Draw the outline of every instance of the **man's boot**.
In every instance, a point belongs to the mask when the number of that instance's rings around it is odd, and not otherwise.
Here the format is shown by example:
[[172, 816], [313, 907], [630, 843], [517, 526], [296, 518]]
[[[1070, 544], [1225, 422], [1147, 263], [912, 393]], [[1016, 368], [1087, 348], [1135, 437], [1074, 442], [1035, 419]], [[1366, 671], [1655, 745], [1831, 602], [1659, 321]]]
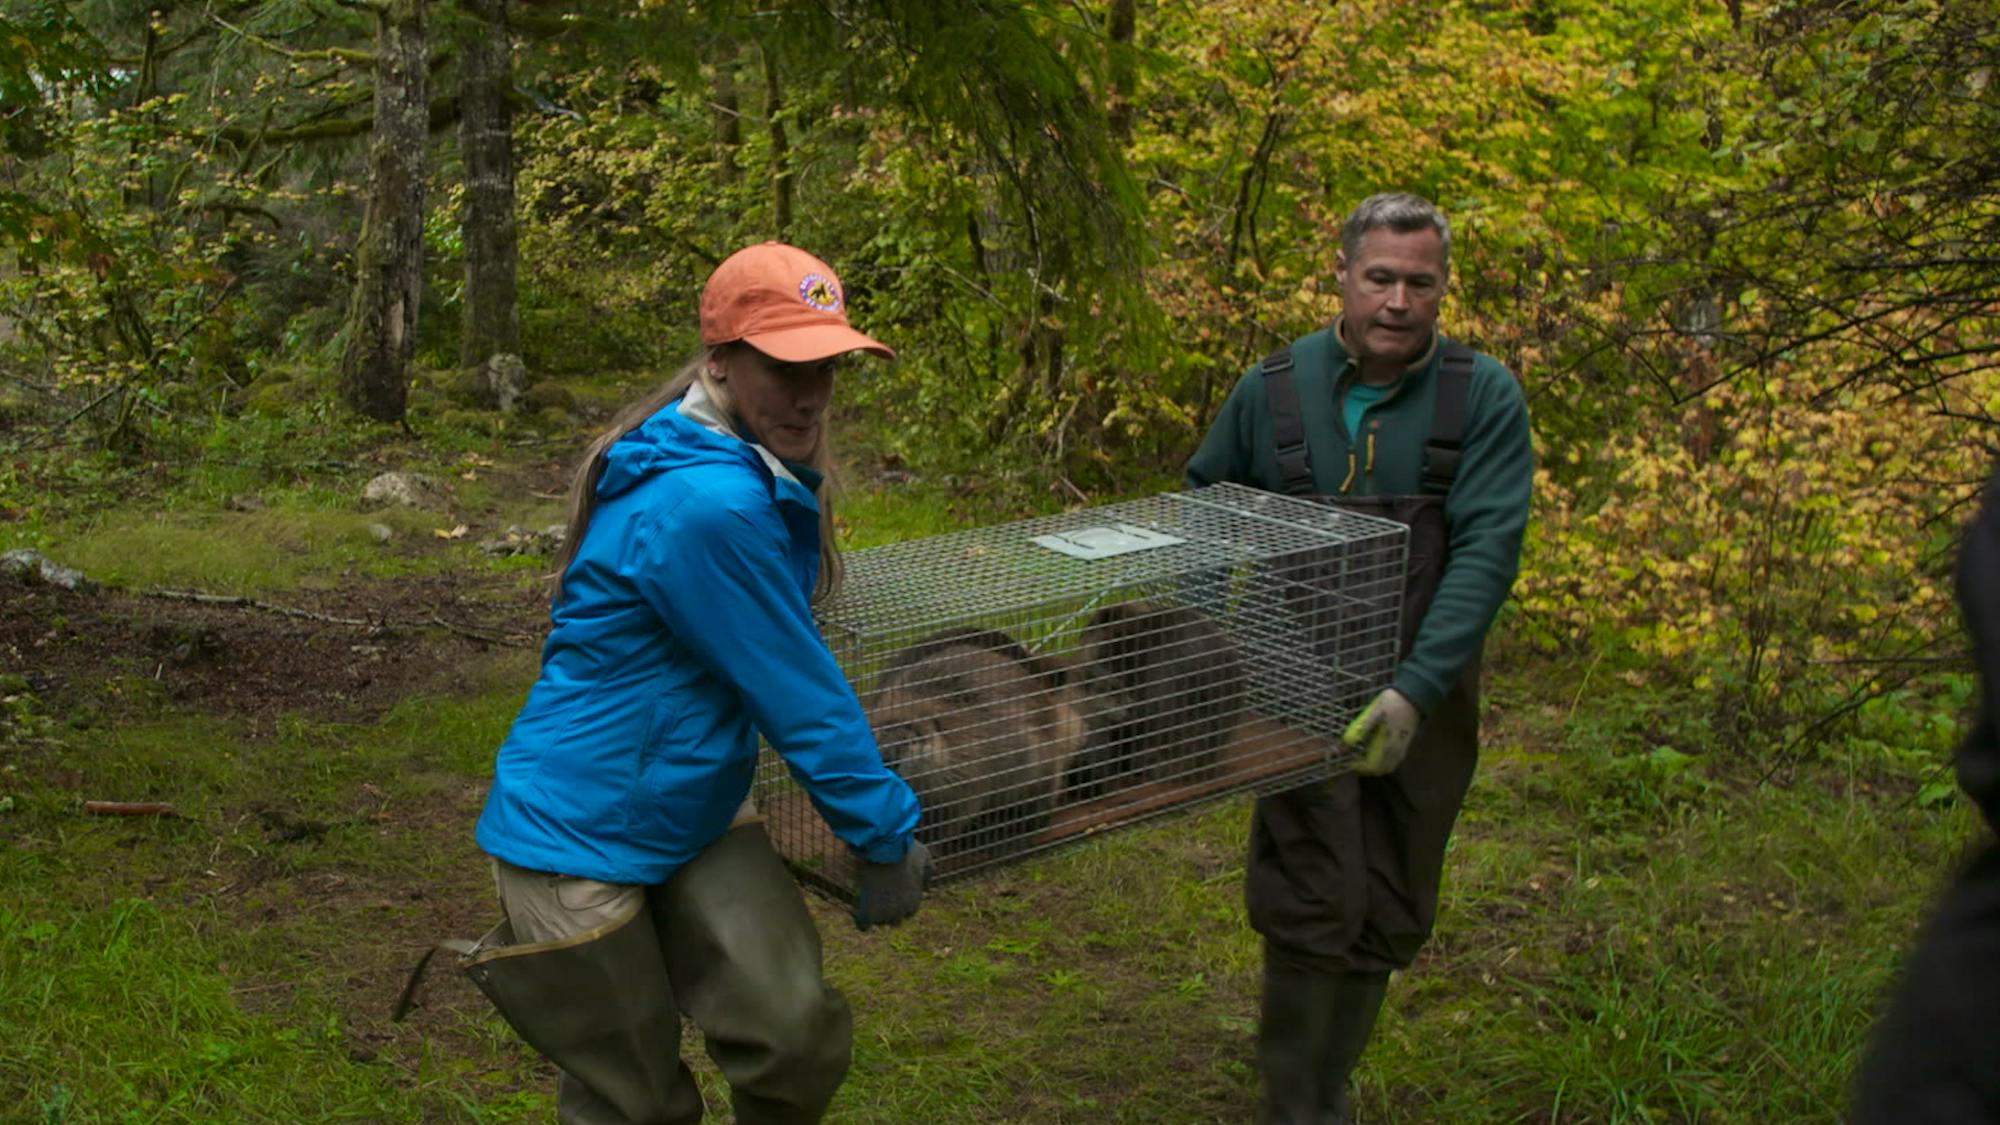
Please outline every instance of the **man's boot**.
[[1266, 963], [1257, 1057], [1263, 1088], [1259, 1125], [1350, 1125], [1347, 1084], [1369, 1038], [1386, 992], [1388, 974], [1314, 971]]
[[1262, 1003], [1257, 1045], [1257, 1067], [1262, 1087], [1257, 1125], [1317, 1125], [1321, 1096], [1321, 1065], [1330, 1026], [1332, 981], [1331, 975], [1279, 968], [1267, 963], [1264, 970]]
[[1341, 974], [1335, 978], [1334, 999], [1329, 1028], [1325, 1077], [1322, 1087], [1322, 1122], [1326, 1125], [1348, 1125], [1352, 1120], [1348, 1095], [1351, 1076], [1368, 1043], [1385, 997], [1389, 976], [1386, 972]]

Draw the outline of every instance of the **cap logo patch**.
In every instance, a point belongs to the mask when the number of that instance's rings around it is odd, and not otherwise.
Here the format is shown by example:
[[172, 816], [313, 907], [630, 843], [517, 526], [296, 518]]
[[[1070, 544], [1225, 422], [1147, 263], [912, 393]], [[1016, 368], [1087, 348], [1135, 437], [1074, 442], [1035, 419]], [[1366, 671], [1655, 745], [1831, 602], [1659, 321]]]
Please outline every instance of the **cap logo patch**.
[[815, 273], [806, 275], [799, 284], [799, 295], [804, 302], [815, 309], [825, 312], [839, 311], [842, 305], [842, 298], [839, 289], [833, 280], [823, 275]]

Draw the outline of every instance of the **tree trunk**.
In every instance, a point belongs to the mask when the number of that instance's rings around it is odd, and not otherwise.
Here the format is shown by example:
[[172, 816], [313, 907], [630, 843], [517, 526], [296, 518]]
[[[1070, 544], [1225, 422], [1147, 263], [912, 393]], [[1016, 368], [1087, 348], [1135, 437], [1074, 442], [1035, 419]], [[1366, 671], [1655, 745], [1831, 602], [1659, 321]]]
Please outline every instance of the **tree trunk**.
[[1136, 23], [1136, 0], [1111, 0], [1108, 19], [1107, 36], [1110, 46], [1109, 72], [1110, 78], [1108, 120], [1112, 138], [1122, 148], [1130, 145], [1133, 109], [1137, 94], [1137, 72], [1132, 55]]
[[712, 99], [714, 108], [718, 171], [724, 184], [735, 184], [739, 177], [738, 153], [741, 143], [741, 119], [738, 83], [739, 47], [733, 39], [723, 39], [717, 45], [715, 54]]
[[369, 197], [355, 253], [355, 282], [345, 323], [346, 341], [340, 365], [340, 389], [343, 400], [366, 416], [385, 421], [402, 421], [406, 410], [409, 370], [415, 345], [422, 273], [422, 234], [426, 148], [428, 138], [426, 0], [389, 0], [377, 13], [374, 116], [369, 155]]
[[520, 347], [517, 296], [518, 248], [510, 105], [506, 96], [511, 83], [511, 39], [506, 20], [506, 0], [459, 0], [471, 19], [463, 22], [459, 138], [465, 178], [465, 203], [461, 227], [465, 258], [465, 286], [460, 355], [460, 367], [480, 370], [485, 403], [510, 411], [522, 387], [493, 377], [501, 371], [518, 371], [518, 366], [492, 362], [499, 356], [518, 356]]
[[766, 89], [766, 119], [768, 124], [773, 179], [774, 222], [777, 240], [783, 241], [787, 238], [792, 219], [793, 199], [793, 175], [789, 158], [789, 141], [783, 117], [783, 96], [776, 64], [767, 50], [762, 56]]

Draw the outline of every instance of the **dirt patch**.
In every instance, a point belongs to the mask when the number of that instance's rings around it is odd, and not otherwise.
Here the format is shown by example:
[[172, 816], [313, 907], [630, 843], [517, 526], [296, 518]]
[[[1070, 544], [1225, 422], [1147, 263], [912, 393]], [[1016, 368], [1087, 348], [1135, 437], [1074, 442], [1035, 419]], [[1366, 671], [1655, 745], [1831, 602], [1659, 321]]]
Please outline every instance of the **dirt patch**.
[[466, 656], [538, 644], [547, 613], [544, 595], [508, 577], [409, 579], [348, 585], [336, 591], [291, 593], [250, 604], [180, 601], [110, 590], [71, 591], [43, 584], [0, 583], [0, 673], [22, 675], [45, 704], [59, 712], [106, 710], [139, 692], [206, 714], [255, 717], [291, 714], [352, 721], [377, 715], [402, 699], [458, 687]]
[[[523, 1046], [494, 1043], [485, 1000], [448, 964], [435, 965], [406, 1025], [389, 1023], [390, 1007], [416, 959], [442, 937], [477, 937], [496, 914], [490, 875], [470, 835], [484, 798], [485, 780], [414, 760], [396, 787], [363, 782], [339, 790], [334, 802], [303, 802], [285, 791], [229, 794], [188, 818], [88, 818], [67, 802], [30, 802], [0, 846], [57, 848], [51, 822], [80, 826], [138, 857], [131, 869], [107, 876], [101, 892], [167, 903], [227, 935], [276, 928], [293, 939], [294, 955], [265, 944], [246, 946], [258, 960], [218, 962], [245, 1011], [283, 1016], [299, 999], [335, 999], [351, 1059], [390, 1067], [416, 1082], [433, 1051], [526, 1071], [542, 1086], [554, 1080]], [[115, 726], [137, 715], [165, 712], [243, 719], [250, 739], [284, 716], [360, 724], [409, 699], [463, 693], [472, 667], [506, 651], [532, 651], [547, 620], [546, 596], [511, 575], [410, 578], [267, 596], [264, 605], [196, 603], [105, 589], [80, 591], [0, 580], [0, 674], [27, 678], [41, 712], [60, 722]], [[0, 746], [0, 759], [18, 766], [18, 784], [68, 796], [104, 796], [85, 785], [94, 767], [68, 757], [57, 743]]]

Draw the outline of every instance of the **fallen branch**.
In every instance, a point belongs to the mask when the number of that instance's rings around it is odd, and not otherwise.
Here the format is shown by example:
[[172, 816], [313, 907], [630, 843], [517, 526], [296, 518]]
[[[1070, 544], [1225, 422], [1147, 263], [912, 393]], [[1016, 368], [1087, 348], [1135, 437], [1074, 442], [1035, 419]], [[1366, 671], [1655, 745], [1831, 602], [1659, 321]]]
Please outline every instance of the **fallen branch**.
[[335, 616], [269, 603], [251, 597], [210, 594], [163, 588], [154, 588], [140, 591], [145, 596], [163, 599], [258, 609], [294, 618], [371, 629], [380, 628], [380, 622]]
[[[245, 596], [222, 595], [164, 588], [153, 588], [139, 591], [142, 595], [162, 599], [260, 610], [293, 618], [379, 631], [390, 627], [387, 621], [335, 616], [276, 604]], [[426, 623], [482, 643], [522, 648], [537, 647], [534, 639], [521, 635], [504, 635], [485, 632], [454, 623], [434, 613]]]
[[81, 807], [86, 814], [122, 816], [168, 816], [177, 815], [172, 805], [160, 802], [137, 802], [86, 800]]
[[451, 622], [437, 615], [432, 615], [430, 622], [451, 632], [485, 643], [514, 647], [535, 647], [530, 639], [516, 635], [502, 636], [483, 633]]

